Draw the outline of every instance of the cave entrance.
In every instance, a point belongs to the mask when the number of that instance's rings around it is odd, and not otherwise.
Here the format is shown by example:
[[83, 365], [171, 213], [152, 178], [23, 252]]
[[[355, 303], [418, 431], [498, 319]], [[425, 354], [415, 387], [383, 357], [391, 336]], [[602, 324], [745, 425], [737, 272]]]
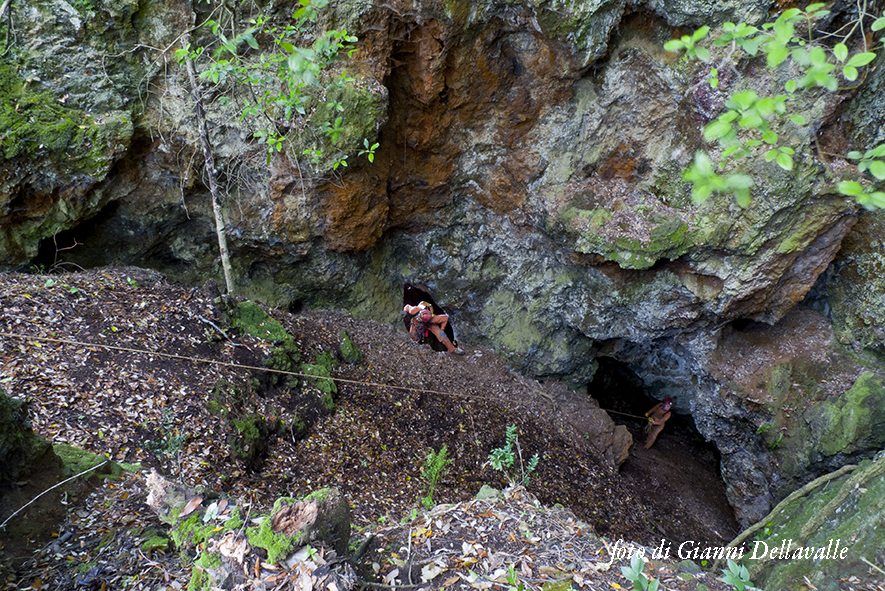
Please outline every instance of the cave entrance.
[[662, 399], [654, 396], [640, 377], [625, 364], [612, 358], [600, 357], [598, 369], [587, 391], [610, 415], [616, 423], [626, 426], [635, 440], [628, 458], [621, 466], [619, 473], [626, 486], [636, 494], [640, 502], [652, 506], [661, 518], [655, 527], [676, 553], [678, 545], [688, 541], [707, 540], [727, 544], [741, 531], [726, 496], [725, 487], [720, 474], [720, 456], [716, 447], [699, 433], [691, 416], [674, 411], [653, 447], [647, 451], [644, 447], [644, 414]]

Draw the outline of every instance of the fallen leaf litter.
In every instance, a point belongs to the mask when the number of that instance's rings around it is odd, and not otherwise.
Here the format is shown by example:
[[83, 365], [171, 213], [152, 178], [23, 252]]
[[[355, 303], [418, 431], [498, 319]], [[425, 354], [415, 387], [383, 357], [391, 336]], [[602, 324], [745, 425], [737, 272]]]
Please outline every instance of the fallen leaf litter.
[[[426, 451], [447, 445], [456, 462], [436, 491], [436, 502], [470, 503], [482, 483], [504, 488], [506, 482], [485, 464], [491, 449], [502, 445], [506, 425], [517, 424], [525, 451], [539, 452], [543, 457], [531, 486], [546, 504], [564, 502], [615, 537], [651, 542], [656, 535], [653, 509], [636, 504], [634, 493], [624, 489], [613, 473], [588, 458], [588, 448], [566, 434], [549, 401], [537, 395], [542, 386], [508, 370], [491, 352], [474, 346], [460, 359], [415, 346], [393, 327], [322, 311], [293, 315], [270, 311], [296, 339], [306, 358], [338, 348], [338, 331], [345, 328], [365, 353], [363, 364], [341, 366], [335, 375], [350, 380], [457, 393], [457, 398], [342, 383], [336, 396], [337, 411], [314, 425], [304, 440], [276, 439], [260, 472], [249, 472], [229, 455], [224, 420], [206, 411], [206, 397], [220, 379], [236, 384], [247, 382], [251, 373], [237, 368], [109, 350], [95, 345], [106, 344], [259, 367], [273, 345], [241, 333], [232, 340], [219, 332], [225, 321], [213, 303], [197, 290], [166, 284], [157, 273], [134, 269], [102, 269], [67, 275], [0, 274], [0, 331], [95, 344], [62, 345], [24, 339], [1, 339], [2, 387], [11, 395], [29, 400], [33, 428], [44, 437], [157, 470], [171, 478], [233, 496], [262, 511], [279, 495], [300, 496], [322, 486], [337, 485], [351, 502], [354, 524], [365, 532], [408, 516], [423, 492], [420, 471]], [[174, 551], [142, 550], [144, 532], [163, 527], [145, 507], [144, 472], [103, 483], [72, 509], [57, 535], [14, 576], [14, 587], [50, 584], [56, 589], [81, 588], [94, 583], [111, 588], [178, 589], [186, 585], [191, 570]], [[457, 532], [462, 559], [468, 542], [475, 551], [450, 577], [438, 561], [449, 534], [434, 526], [436, 520], [453, 525], [440, 513], [414, 542], [416, 553], [426, 549], [427, 588], [439, 588], [443, 583], [476, 586], [462, 578], [482, 551], [498, 557], [532, 546], [535, 558], [520, 557], [521, 574], [539, 582], [543, 573], [561, 572], [567, 564], [539, 558], [549, 534], [525, 535], [532, 527], [513, 515], [497, 524], [501, 548], [479, 544], [483, 532]], [[288, 421], [284, 392], [277, 398], [252, 401], [262, 413]], [[578, 537], [569, 542], [589, 560], [601, 550]], [[492, 576], [504, 565], [485, 557]], [[394, 528], [380, 531], [379, 536], [397, 536]], [[597, 585], [578, 568], [576, 576]], [[557, 556], [567, 556], [570, 550], [557, 548]], [[610, 580], [625, 582], [618, 572]], [[490, 508], [486, 519], [498, 519]]]

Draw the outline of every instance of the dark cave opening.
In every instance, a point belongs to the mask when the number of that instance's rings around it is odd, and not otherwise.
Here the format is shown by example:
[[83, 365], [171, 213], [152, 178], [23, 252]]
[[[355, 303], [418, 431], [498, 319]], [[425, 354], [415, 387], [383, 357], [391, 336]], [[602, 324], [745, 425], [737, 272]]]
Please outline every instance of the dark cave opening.
[[[612, 358], [602, 357], [597, 359], [599, 367], [595, 374], [594, 379], [588, 386], [588, 393], [597, 400], [602, 408], [608, 411], [616, 423], [625, 425], [631, 433], [638, 444], [645, 440], [643, 431], [645, 424], [644, 414], [661, 401], [666, 396], [654, 397], [642, 379], [631, 370], [627, 365]], [[677, 400], [663, 433], [667, 433], [700, 452], [710, 456], [718, 466], [719, 455], [715, 445], [707, 441], [698, 431], [691, 415], [680, 413], [678, 409], [679, 405]]]
[[662, 536], [673, 542], [680, 542], [702, 536], [711, 541], [726, 543], [735, 537], [740, 530], [726, 495], [726, 487], [720, 475], [720, 454], [715, 445], [700, 434], [691, 415], [678, 412], [679, 400], [674, 405], [671, 417], [652, 448], [645, 450], [645, 413], [665, 397], [654, 397], [647, 384], [624, 363], [610, 357], [600, 357], [598, 369], [587, 391], [617, 424], [625, 426], [633, 437], [634, 442], [627, 460], [620, 466], [619, 475], [637, 492], [641, 502], [654, 506], [664, 518], [656, 527]]

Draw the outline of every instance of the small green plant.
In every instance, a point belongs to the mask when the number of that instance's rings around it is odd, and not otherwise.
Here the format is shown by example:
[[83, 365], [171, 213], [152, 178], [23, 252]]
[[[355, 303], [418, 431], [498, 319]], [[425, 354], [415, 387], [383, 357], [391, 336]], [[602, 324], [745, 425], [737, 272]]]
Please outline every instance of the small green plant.
[[146, 447], [157, 455], [173, 455], [183, 448], [187, 440], [187, 434], [179, 431], [176, 426], [171, 412], [167, 410], [163, 414], [162, 422], [159, 428], [160, 438], [156, 440], [148, 442]]
[[488, 463], [496, 470], [505, 474], [511, 484], [520, 484], [524, 486], [528, 484], [530, 475], [537, 467], [540, 458], [536, 453], [524, 464], [518, 440], [517, 429], [515, 425], [509, 425], [506, 430], [506, 443], [504, 447], [494, 449], [490, 452]]
[[515, 569], [515, 565], [512, 563], [508, 565], [508, 571], [506, 579], [509, 586], [507, 591], [524, 591], [526, 588], [524, 584], [519, 580], [519, 576]]
[[762, 540], [766, 539], [771, 536], [772, 530], [773, 522], [769, 522], [760, 530], [756, 534], [754, 537], [754, 540]]
[[433, 493], [446, 468], [453, 461], [447, 458], [447, 446], [443, 445], [441, 449], [437, 452], [431, 449], [427, 454], [424, 465], [421, 469], [421, 475], [426, 480], [425, 491], [425, 496], [421, 497], [421, 502], [424, 507], [429, 510], [433, 505]]
[[727, 566], [723, 571], [723, 575], [720, 579], [727, 584], [734, 586], [737, 591], [743, 591], [748, 588], [752, 588], [753, 584], [750, 580], [750, 574], [748, 570], [745, 566], [737, 564], [732, 559], [727, 559]]
[[637, 552], [631, 558], [630, 566], [622, 566], [621, 570], [624, 577], [631, 581], [635, 589], [642, 591], [657, 591], [659, 584], [659, 579], [650, 579], [642, 572], [645, 566], [644, 561]]
[[784, 433], [782, 432], [777, 435], [777, 436], [768, 446], [769, 451], [773, 451], [779, 448], [782, 442], [784, 437]]

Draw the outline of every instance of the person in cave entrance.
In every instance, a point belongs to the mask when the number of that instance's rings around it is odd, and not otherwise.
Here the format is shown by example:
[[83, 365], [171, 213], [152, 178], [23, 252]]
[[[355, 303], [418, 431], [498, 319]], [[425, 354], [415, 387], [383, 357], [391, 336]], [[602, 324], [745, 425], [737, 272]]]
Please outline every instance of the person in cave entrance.
[[645, 445], [645, 449], [650, 449], [663, 429], [666, 422], [671, 416], [670, 410], [672, 403], [672, 399], [667, 396], [664, 401], [656, 405], [645, 414], [649, 421], [646, 425], [647, 435]]
[[448, 352], [458, 355], [464, 355], [463, 349], [456, 347], [445, 332], [449, 319], [447, 314], [434, 314], [432, 305], [424, 300], [415, 306], [405, 304], [402, 311], [411, 317], [409, 331], [412, 339], [420, 344], [431, 333], [443, 344]]

